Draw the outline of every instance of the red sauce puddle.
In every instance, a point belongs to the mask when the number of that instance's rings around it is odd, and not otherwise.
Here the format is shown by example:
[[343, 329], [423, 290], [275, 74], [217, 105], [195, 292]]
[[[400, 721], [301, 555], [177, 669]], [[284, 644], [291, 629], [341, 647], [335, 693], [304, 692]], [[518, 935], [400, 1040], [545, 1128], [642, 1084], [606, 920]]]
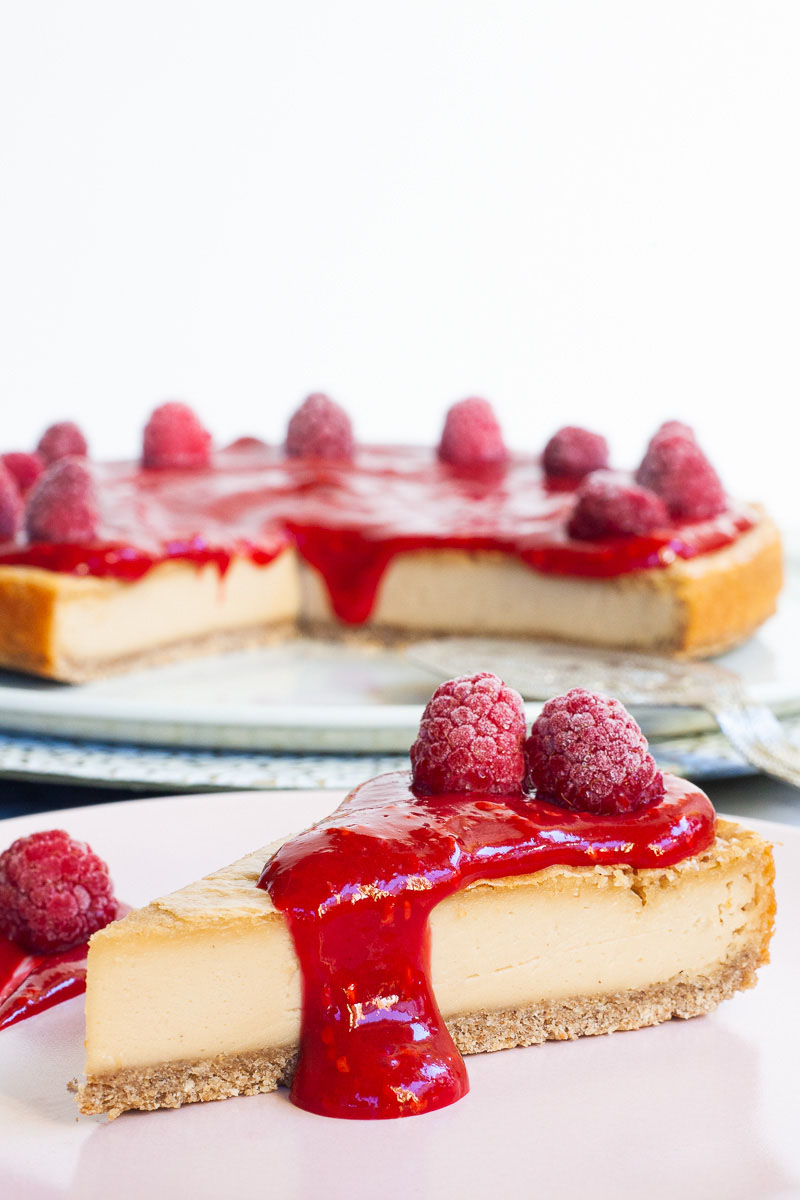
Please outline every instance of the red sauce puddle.
[[413, 793], [408, 772], [379, 776], [355, 790], [331, 816], [283, 845], [265, 866], [258, 885], [268, 892], [277, 909], [286, 914], [302, 970], [303, 995], [301, 1049], [290, 1096], [297, 1106], [317, 1114], [355, 1119], [392, 1118], [428, 1112], [455, 1102], [469, 1090], [466, 1069], [439, 1012], [430, 982], [429, 912], [444, 898], [474, 881], [532, 873], [551, 865], [583, 866], [623, 864], [636, 868], [666, 867], [708, 848], [715, 836], [715, 812], [705, 793], [683, 780], [665, 775], [666, 795], [657, 805], [628, 817], [600, 817], [570, 812], [527, 795], [505, 797], [474, 794], [430, 796]]
[[540, 572], [587, 577], [611, 577], [724, 548], [756, 523], [752, 509], [732, 503], [720, 516], [702, 522], [680, 523], [647, 536], [584, 542], [569, 539], [565, 529], [574, 500], [574, 485], [548, 483], [535, 457], [515, 456], [506, 466], [468, 470], [439, 463], [433, 448], [362, 446], [351, 465], [288, 458], [254, 439], [243, 439], [216, 453], [211, 467], [193, 471], [145, 470], [135, 463], [93, 464], [102, 509], [99, 541], [90, 545], [8, 544], [0, 548], [0, 564], [37, 566], [58, 572], [136, 581], [158, 564], [172, 560], [190, 561], [199, 568], [211, 564], [224, 576], [235, 556], [266, 566], [291, 544], [323, 577], [335, 613], [340, 620], [357, 625], [370, 617], [385, 569], [396, 556], [410, 551], [450, 548], [469, 552], [494, 551], [509, 555]]
[[[5, 937], [0, 937], [0, 1030], [36, 1015], [66, 1000], [85, 992], [88, 941], [62, 952], [49, 954], [29, 952]], [[117, 920], [131, 911], [130, 905], [118, 904]]]

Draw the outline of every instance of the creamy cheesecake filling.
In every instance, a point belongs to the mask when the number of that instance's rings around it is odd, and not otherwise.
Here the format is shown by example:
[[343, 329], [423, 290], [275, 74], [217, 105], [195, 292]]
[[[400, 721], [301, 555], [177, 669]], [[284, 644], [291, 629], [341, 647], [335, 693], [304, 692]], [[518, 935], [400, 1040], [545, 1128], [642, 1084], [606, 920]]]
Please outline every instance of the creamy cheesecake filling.
[[[497, 552], [441, 549], [398, 554], [386, 568], [371, 615], [365, 624], [370, 628], [422, 633], [465, 634], [476, 632], [509, 636], [539, 636], [636, 647], [671, 644], [681, 635], [682, 609], [679, 597], [667, 588], [644, 585], [642, 573], [609, 580], [543, 575], [513, 557]], [[316, 569], [301, 563], [301, 613], [310, 624], [331, 624], [337, 622], [326, 586]]]
[[[677, 980], [695, 981], [748, 953], [761, 958], [771, 929], [772, 896], [764, 865], [767, 848], [755, 835], [723, 822], [712, 849], [666, 870], [633, 870], [625, 867], [549, 868], [535, 875], [478, 884], [443, 901], [432, 912], [432, 979], [444, 1018], [545, 1004], [578, 996], [598, 997]], [[266, 895], [254, 886], [272, 845], [114, 924], [92, 938], [86, 1002], [88, 1079], [100, 1079], [121, 1070], [293, 1047], [301, 1025], [299, 967], [286, 926]]]
[[288, 548], [267, 565], [257, 565], [244, 558], [235, 558], [223, 576], [213, 564], [197, 567], [180, 563], [163, 563], [133, 585], [110, 580], [95, 580], [88, 594], [75, 594], [59, 611], [54, 634], [61, 654], [78, 662], [102, 661], [113, 656], [126, 657], [143, 650], [204, 636], [211, 630], [221, 633], [295, 619], [299, 595], [295, 554]]

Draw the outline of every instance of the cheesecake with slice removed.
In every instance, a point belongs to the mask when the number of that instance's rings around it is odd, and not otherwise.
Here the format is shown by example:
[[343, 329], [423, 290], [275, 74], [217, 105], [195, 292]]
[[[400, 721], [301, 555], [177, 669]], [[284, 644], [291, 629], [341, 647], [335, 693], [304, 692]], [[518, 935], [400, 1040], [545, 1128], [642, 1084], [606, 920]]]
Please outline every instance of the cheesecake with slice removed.
[[219, 451], [190, 409], [172, 403], [157, 409], [147, 426], [141, 462], [100, 464], [74, 453], [52, 461], [25, 494], [24, 528], [17, 530], [23, 507], [7, 468], [0, 468], [0, 598], [0, 666], [72, 682], [182, 657], [267, 642], [290, 631], [393, 639], [444, 633], [547, 638], [694, 657], [718, 653], [748, 637], [773, 612], [781, 584], [781, 544], [777, 529], [760, 507], [729, 498], [689, 429], [671, 421], [656, 434], [635, 476], [606, 470], [608, 447], [600, 436], [568, 427], [550, 440], [542, 456], [509, 453], [487, 403], [473, 399], [451, 408], [439, 448], [355, 445], [346, 415], [326, 397], [314, 396], [293, 417], [285, 447], [277, 449], [249, 437]]
[[657, 771], [639, 729], [619, 703], [578, 690], [548, 703], [526, 741], [521, 700], [494, 677], [484, 673], [442, 684], [427, 707], [411, 756], [413, 771], [378, 777], [356, 789], [330, 818], [278, 846], [268, 846], [94, 934], [89, 951], [86, 1004], [86, 1079], [78, 1094], [82, 1112], [110, 1114], [262, 1092], [291, 1083], [294, 1103], [320, 1114], [360, 1118], [413, 1115], [452, 1103], [469, 1087], [461, 1055], [623, 1030], [704, 1014], [740, 989], [752, 986], [767, 956], [775, 911], [771, 849], [759, 836], [731, 822], [718, 821], [700, 789]]

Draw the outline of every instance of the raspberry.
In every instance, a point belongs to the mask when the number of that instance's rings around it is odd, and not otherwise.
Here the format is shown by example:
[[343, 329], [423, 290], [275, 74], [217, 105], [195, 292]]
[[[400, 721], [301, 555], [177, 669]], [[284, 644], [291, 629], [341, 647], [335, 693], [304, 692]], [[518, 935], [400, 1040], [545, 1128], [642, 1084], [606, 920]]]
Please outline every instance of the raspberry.
[[547, 702], [532, 727], [525, 749], [529, 785], [536, 788], [539, 798], [573, 810], [605, 815], [630, 813], [656, 802], [664, 795], [663, 778], [648, 750], [647, 742], [638, 725], [620, 702], [611, 698], [577, 688]]
[[663, 432], [663, 427], [652, 440], [636, 473], [636, 482], [655, 492], [663, 499], [671, 514], [676, 517], [697, 520], [712, 517], [726, 508], [725, 492], [716, 471], [694, 439], [681, 432]]
[[182, 468], [201, 468], [209, 464], [211, 452], [211, 436], [190, 406], [179, 401], [170, 401], [159, 406], [152, 413], [144, 428], [142, 462], [144, 467], [153, 469]]
[[17, 484], [11, 472], [0, 462], [0, 541], [9, 541], [14, 538], [21, 524], [23, 506]]
[[574, 538], [588, 540], [624, 535], [642, 535], [669, 524], [669, 514], [661, 498], [654, 493], [631, 482], [623, 476], [612, 471], [601, 470], [592, 473], [584, 479], [576, 493], [576, 503], [568, 524], [568, 533]]
[[66, 421], [51, 425], [41, 437], [37, 446], [37, 452], [46, 465], [68, 456], [78, 456], [85, 457], [88, 452], [87, 442], [82, 432], [74, 422]]
[[290, 419], [288, 426], [285, 447], [287, 455], [291, 457], [313, 457], [332, 460], [350, 460], [354, 455], [355, 442], [350, 418], [343, 408], [323, 393], [315, 393], [307, 397]]
[[28, 498], [25, 519], [28, 540], [57, 543], [90, 542], [96, 539], [99, 522], [99, 515], [93, 479], [85, 459], [77, 457], [68, 457], [54, 462], [38, 480]]
[[472, 676], [462, 676], [444, 683], [436, 689], [423, 714], [418, 735], [410, 751], [414, 786], [427, 793], [472, 792], [515, 794], [521, 791], [524, 775], [523, 743], [525, 735], [525, 720], [521, 697], [492, 673], [483, 672]]
[[92, 933], [106, 925], [117, 916], [117, 904], [106, 864], [85, 844], [72, 839], [62, 830], [52, 830], [17, 839], [0, 857], [0, 932], [29, 950], [50, 953], [60, 952], [87, 940]]
[[509, 453], [503, 439], [501, 428], [491, 405], [484, 399], [472, 397], [456, 402], [447, 412], [437, 454], [441, 460], [457, 466], [472, 466], [503, 463], [508, 459]]
[[609, 459], [609, 448], [605, 438], [601, 435], [576, 426], [566, 426], [557, 431], [549, 440], [543, 451], [542, 462], [546, 474], [551, 477], [564, 477], [579, 479], [593, 471], [607, 467]]
[[30, 489], [44, 470], [46, 465], [38, 453], [10, 452], [0, 455], [0, 460], [13, 477], [21, 494], [25, 495]]
[[648, 445], [648, 449], [653, 446], [656, 442], [671, 438], [676, 436], [686, 438], [691, 441], [696, 441], [695, 437], [694, 430], [687, 424], [678, 420], [668, 420], [661, 425], [652, 436]]

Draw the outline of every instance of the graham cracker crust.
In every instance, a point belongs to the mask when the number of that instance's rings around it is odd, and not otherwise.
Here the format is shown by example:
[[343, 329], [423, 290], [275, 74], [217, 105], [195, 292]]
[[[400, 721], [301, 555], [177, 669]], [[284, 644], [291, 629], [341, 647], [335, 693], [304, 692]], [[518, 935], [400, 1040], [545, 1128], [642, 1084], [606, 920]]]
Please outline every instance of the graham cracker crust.
[[[459, 1050], [465, 1055], [540, 1044], [549, 1040], [568, 1040], [651, 1026], [674, 1018], [687, 1019], [707, 1013], [734, 993], [755, 986], [757, 968], [767, 960], [766, 947], [760, 935], [736, 957], [691, 980], [678, 977], [648, 988], [593, 996], [581, 996], [502, 1011], [473, 1013], [451, 1018], [446, 1022]], [[298, 1050], [294, 1046], [202, 1060], [172, 1062], [89, 1077], [78, 1091], [78, 1105], [84, 1114], [107, 1114], [110, 1120], [131, 1109], [177, 1108], [184, 1104], [268, 1092], [291, 1082]]]

